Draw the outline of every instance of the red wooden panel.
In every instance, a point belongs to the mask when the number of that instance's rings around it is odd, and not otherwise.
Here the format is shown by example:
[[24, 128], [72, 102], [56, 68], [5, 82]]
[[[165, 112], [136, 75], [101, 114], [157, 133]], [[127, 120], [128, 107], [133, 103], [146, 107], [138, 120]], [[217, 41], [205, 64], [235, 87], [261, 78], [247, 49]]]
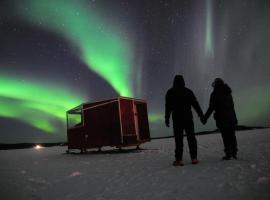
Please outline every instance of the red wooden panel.
[[83, 128], [81, 127], [76, 127], [78, 128], [74, 128], [68, 129], [67, 135], [68, 143], [68, 148], [72, 149], [76, 149], [85, 148], [86, 146], [86, 140], [84, 134]]
[[149, 123], [148, 120], [147, 107], [146, 103], [137, 102], [135, 103], [137, 111], [138, 126], [139, 132], [139, 136], [140, 140], [143, 140], [150, 139]]
[[121, 118], [122, 126], [123, 135], [136, 135], [135, 123], [133, 107], [133, 101], [129, 99], [120, 99]]
[[123, 139], [123, 144], [126, 145], [137, 145], [138, 143], [137, 136], [135, 135], [133, 136], [124, 136]]
[[87, 144], [89, 148], [93, 147], [110, 146], [120, 145], [121, 143], [121, 132], [119, 112], [118, 101], [117, 101], [115, 102], [114, 102], [91, 108], [84, 110], [84, 125], [85, 131], [88, 135], [87, 142]]

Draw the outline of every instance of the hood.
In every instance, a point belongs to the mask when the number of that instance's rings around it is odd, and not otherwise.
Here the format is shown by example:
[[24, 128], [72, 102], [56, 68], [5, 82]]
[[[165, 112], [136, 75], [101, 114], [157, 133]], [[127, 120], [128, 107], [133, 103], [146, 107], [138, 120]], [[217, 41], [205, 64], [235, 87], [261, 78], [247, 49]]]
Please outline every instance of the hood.
[[221, 85], [224, 85], [224, 81], [220, 78], [216, 78], [212, 84], [212, 85], [214, 88]]
[[173, 88], [184, 88], [185, 87], [185, 83], [184, 79], [182, 75], [177, 75], [174, 77]]
[[230, 87], [226, 84], [224, 82], [221, 78], [216, 78], [214, 82], [213, 81], [212, 85], [214, 88], [214, 92], [219, 93], [227, 94], [231, 94], [232, 91]]

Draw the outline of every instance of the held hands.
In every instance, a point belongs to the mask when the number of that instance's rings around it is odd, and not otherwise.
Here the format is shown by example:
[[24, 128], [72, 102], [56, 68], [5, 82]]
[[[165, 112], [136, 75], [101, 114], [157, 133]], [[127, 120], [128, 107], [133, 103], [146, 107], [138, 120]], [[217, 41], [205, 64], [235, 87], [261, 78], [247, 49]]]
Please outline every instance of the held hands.
[[202, 124], [205, 125], [207, 122], [207, 118], [206, 120], [205, 116], [201, 116], [200, 119]]
[[[200, 115], [200, 120], [203, 125], [205, 125], [207, 122], [207, 120], [203, 114], [201, 117]], [[166, 127], [170, 127], [170, 120], [169, 119], [165, 119], [165, 123]]]

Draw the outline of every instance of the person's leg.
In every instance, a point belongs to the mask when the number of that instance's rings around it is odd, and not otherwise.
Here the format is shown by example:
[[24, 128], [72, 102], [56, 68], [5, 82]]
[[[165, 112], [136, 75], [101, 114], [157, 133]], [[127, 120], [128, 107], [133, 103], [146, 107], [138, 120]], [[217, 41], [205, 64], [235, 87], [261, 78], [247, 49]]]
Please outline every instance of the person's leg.
[[233, 126], [232, 129], [231, 127], [229, 131], [230, 135], [229, 133], [230, 139], [229, 137], [230, 149], [231, 153], [234, 158], [237, 158], [237, 150], [238, 152], [237, 145], [237, 141], [235, 133], [235, 129]]
[[173, 125], [174, 132], [175, 144], [175, 160], [178, 161], [182, 160], [183, 148], [183, 128], [179, 125], [181, 124], [177, 124], [177, 122], [174, 122]]
[[221, 133], [223, 141], [224, 147], [225, 156], [226, 158], [230, 158], [232, 155], [230, 141], [230, 132], [228, 128], [224, 127], [219, 127], [219, 129]]
[[185, 131], [187, 136], [187, 139], [189, 147], [190, 156], [192, 160], [198, 159], [197, 158], [197, 143], [194, 131], [194, 124], [192, 120], [188, 122], [187, 122], [185, 127]]

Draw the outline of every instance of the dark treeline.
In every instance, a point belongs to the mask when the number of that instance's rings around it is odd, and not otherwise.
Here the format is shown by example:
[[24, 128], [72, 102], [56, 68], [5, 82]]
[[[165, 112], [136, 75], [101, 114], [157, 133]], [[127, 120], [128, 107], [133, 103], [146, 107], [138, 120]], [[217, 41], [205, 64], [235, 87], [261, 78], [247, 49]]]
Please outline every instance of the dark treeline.
[[[39, 145], [43, 147], [63, 146], [66, 146], [67, 144], [67, 142], [59, 142], [57, 143], [20, 143], [12, 144], [0, 143], [0, 150], [20, 149], [33, 148], [37, 145]], [[248, 130], [259, 129], [270, 128], [270, 127], [251, 127], [240, 125], [238, 126], [237, 126], [236, 130], [240, 131], [243, 130]], [[219, 132], [218, 129], [214, 129], [216, 130], [209, 131], [197, 132], [196, 135], [201, 135], [214, 134]], [[162, 137], [153, 137], [150, 139], [158, 139], [171, 138], [174, 136], [166, 136]]]

